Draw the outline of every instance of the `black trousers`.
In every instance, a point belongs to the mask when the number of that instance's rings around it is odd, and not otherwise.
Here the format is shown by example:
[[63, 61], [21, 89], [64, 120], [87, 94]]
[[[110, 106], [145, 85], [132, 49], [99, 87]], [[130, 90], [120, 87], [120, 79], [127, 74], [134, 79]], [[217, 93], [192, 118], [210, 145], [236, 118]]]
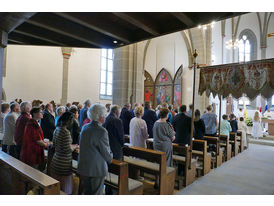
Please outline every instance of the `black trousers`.
[[22, 145], [16, 145], [16, 151], [17, 157], [16, 158], [20, 160], [21, 149]]
[[2, 151], [6, 153], [8, 153], [8, 145], [3, 144], [2, 147]]
[[2, 151], [16, 158], [17, 154], [16, 151], [16, 145], [2, 145]]
[[16, 145], [9, 145], [8, 148], [8, 154], [15, 158], [17, 158]]

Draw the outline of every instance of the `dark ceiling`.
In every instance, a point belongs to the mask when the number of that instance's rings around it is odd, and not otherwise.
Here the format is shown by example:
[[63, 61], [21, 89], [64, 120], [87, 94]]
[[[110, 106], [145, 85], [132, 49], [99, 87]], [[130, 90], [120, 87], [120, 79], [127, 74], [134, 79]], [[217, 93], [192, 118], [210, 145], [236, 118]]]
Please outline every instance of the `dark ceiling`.
[[8, 44], [29, 45], [59, 46], [93, 48], [115, 48], [159, 36], [195, 27], [201, 25], [229, 18], [243, 14], [238, 12], [179, 12], [130, 12], [126, 13], [116, 12], [111, 13], [107, 12], [97, 12], [83, 13], [77, 12], [63, 13], [59, 12], [55, 13], [42, 12], [37, 13], [31, 12], [12, 12], [0, 13], [0, 28], [8, 33]]

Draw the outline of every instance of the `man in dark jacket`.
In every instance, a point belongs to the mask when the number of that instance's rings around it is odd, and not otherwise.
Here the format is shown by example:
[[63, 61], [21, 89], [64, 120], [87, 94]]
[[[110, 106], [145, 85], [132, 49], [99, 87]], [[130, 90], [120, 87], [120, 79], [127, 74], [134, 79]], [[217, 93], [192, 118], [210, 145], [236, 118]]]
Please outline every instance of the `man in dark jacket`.
[[237, 133], [238, 127], [238, 123], [234, 114], [230, 114], [229, 116], [230, 120], [230, 122], [229, 120], [232, 130], [232, 132]]
[[124, 132], [122, 120], [121, 121], [118, 117], [120, 116], [120, 107], [117, 105], [113, 105], [111, 108], [110, 113], [106, 119], [105, 123], [104, 123], [103, 127], [105, 127], [108, 132], [109, 142], [111, 150], [113, 154], [113, 159], [122, 160], [123, 155], [122, 150], [122, 149], [124, 142]]
[[149, 133], [149, 138], [153, 138], [153, 126], [156, 121], [157, 121], [157, 117], [156, 112], [151, 109], [151, 105], [150, 102], [145, 102], [144, 114], [145, 115], [141, 118], [144, 119], [147, 125], [148, 135]]
[[53, 133], [55, 129], [55, 119], [53, 115], [53, 105], [50, 103], [49, 102], [46, 106], [44, 111], [43, 112], [43, 118], [41, 120], [41, 127], [43, 131], [44, 137], [45, 138], [50, 139], [48, 140], [52, 141], [53, 135]]
[[132, 104], [128, 103], [127, 104], [126, 103], [122, 109], [120, 116], [120, 118], [122, 121], [123, 122], [124, 134], [127, 134], [128, 136], [129, 132], [129, 127], [130, 121], [133, 117], [130, 111], [131, 105]]
[[173, 126], [176, 133], [176, 137], [174, 142], [180, 144], [178, 145], [183, 145], [187, 144], [190, 145], [190, 141], [191, 125], [191, 118], [186, 115], [186, 105], [182, 105], [180, 108], [180, 113], [177, 115], [175, 117], [173, 121]]

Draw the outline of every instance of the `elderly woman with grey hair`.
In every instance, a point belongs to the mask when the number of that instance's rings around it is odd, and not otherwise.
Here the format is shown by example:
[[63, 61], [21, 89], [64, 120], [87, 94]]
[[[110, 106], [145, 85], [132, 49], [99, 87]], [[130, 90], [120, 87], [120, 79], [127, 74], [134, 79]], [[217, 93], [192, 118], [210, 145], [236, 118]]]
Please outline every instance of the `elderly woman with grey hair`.
[[108, 133], [106, 129], [101, 126], [105, 121], [106, 109], [104, 105], [98, 104], [94, 104], [88, 109], [87, 116], [92, 120], [91, 123], [84, 125], [80, 134], [80, 142], [79, 140], [80, 152], [78, 158], [78, 172], [82, 181], [83, 187], [83, 192], [86, 196], [88, 194], [95, 195], [99, 195], [103, 194], [104, 184], [104, 179], [107, 174], [108, 170], [108, 166], [112, 161], [113, 156], [109, 144]]
[[57, 107], [56, 111], [56, 115], [57, 115], [55, 119], [55, 125], [57, 128], [57, 124], [59, 119], [62, 114], [66, 112], [66, 107], [64, 106], [61, 106]]
[[16, 144], [17, 159], [20, 159], [21, 150], [23, 138], [24, 133], [27, 122], [31, 119], [30, 112], [32, 108], [32, 106], [30, 102], [26, 101], [22, 102], [21, 101], [20, 107], [21, 113], [17, 120], [16, 121], [15, 132], [14, 137]]

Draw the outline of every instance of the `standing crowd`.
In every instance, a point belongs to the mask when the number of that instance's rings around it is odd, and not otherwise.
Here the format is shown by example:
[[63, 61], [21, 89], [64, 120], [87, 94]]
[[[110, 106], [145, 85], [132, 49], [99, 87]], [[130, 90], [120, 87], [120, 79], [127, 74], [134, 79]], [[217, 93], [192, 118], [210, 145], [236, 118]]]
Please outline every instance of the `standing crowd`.
[[[144, 107], [137, 103], [131, 109], [131, 104], [127, 103], [122, 107], [108, 104], [105, 106], [101, 104], [92, 104], [88, 98], [83, 104], [73, 105], [69, 103], [64, 106], [60, 106], [55, 109], [50, 102], [43, 107], [32, 106], [31, 102], [21, 102], [20, 105], [15, 101], [1, 104], [1, 125], [0, 129], [1, 135], [2, 150], [10, 155], [35, 168], [44, 171], [46, 166], [45, 157], [45, 148], [49, 148], [54, 151], [51, 163], [49, 167], [50, 175], [61, 183], [61, 189], [68, 194], [72, 194], [73, 185], [72, 170], [72, 151], [79, 146], [80, 150], [78, 157], [78, 172], [81, 176], [84, 194], [103, 194], [104, 186], [104, 179], [108, 172], [108, 166], [112, 161], [112, 159], [122, 160], [123, 156], [124, 135], [129, 135], [130, 139], [130, 145], [143, 148], [146, 148], [146, 139], [153, 138], [153, 149], [165, 152], [166, 156], [167, 166], [172, 166], [172, 141], [181, 145], [190, 145], [191, 131], [191, 123], [193, 108], [190, 104], [188, 111], [186, 105], [180, 105], [179, 111], [166, 103], [157, 106], [156, 111], [153, 110], [150, 102], [145, 102]], [[201, 139], [205, 136], [217, 136], [218, 123], [216, 115], [211, 105], [209, 105], [203, 115], [197, 108], [194, 112], [194, 138]], [[220, 134], [229, 136], [230, 132], [242, 131], [244, 138], [244, 146], [247, 147], [247, 141], [246, 136], [247, 128], [242, 117], [236, 118], [235, 114], [225, 115], [222, 118], [220, 125]], [[256, 138], [262, 136], [260, 125], [260, 119], [259, 114], [256, 110], [254, 118], [252, 134]]]

